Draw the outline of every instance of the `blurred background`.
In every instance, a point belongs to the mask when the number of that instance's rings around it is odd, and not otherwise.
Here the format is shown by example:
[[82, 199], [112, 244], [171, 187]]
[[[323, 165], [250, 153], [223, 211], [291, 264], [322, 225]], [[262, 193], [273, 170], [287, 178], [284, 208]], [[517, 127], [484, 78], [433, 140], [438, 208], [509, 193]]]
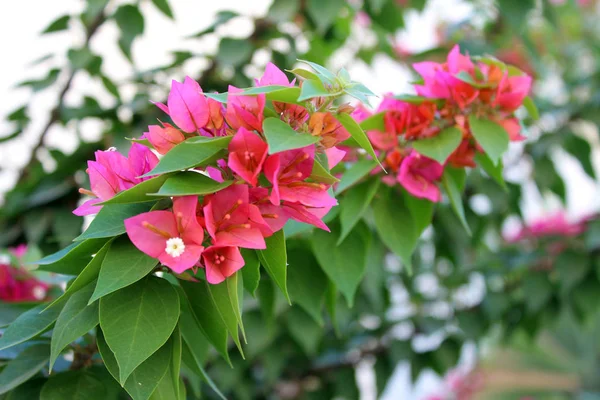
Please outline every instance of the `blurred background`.
[[[255, 328], [264, 339], [250, 354], [251, 361], [232, 371], [216, 363], [209, 368], [220, 389], [234, 398], [459, 399], [600, 399], [600, 298], [600, 224], [595, 220], [599, 205], [600, 41], [599, 4], [592, 0], [273, 0], [198, 2], [179, 0], [64, 0], [49, 2], [26, 0], [4, 5], [0, 18], [0, 50], [4, 57], [0, 87], [0, 247], [5, 248], [0, 265], [24, 269], [23, 264], [67, 245], [82, 229], [81, 219], [70, 214], [80, 200], [78, 187], [86, 187], [84, 166], [95, 150], [113, 147], [126, 152], [129, 138], [140, 136], [161, 114], [150, 101], [164, 101], [172, 80], [188, 75], [199, 81], [205, 91], [225, 91], [228, 83], [241, 87], [250, 87], [269, 61], [290, 70], [303, 58], [336, 70], [342, 67], [376, 93], [412, 93], [412, 63], [425, 60], [442, 61], [455, 43], [471, 55], [492, 55], [534, 76], [533, 97], [540, 111], [540, 119], [526, 121], [527, 141], [512, 145], [504, 160], [506, 189], [478, 173], [469, 174], [464, 201], [473, 236], [464, 233], [447, 206], [439, 208], [432, 226], [423, 234], [413, 277], [402, 274], [397, 260], [387, 255], [384, 268], [375, 264], [362, 285], [363, 299], [355, 308], [339, 310], [344, 332], [328, 337], [304, 327], [302, 338], [287, 329]], [[57, 277], [37, 273], [32, 289], [33, 300], [46, 297]], [[290, 339], [300, 345], [292, 352], [272, 357], [278, 343]], [[10, 321], [16, 311], [2, 304], [2, 324]], [[298, 375], [287, 372], [288, 363], [297, 363]], [[387, 346], [368, 350], [374, 338]], [[213, 398], [200, 383], [196, 393]]]

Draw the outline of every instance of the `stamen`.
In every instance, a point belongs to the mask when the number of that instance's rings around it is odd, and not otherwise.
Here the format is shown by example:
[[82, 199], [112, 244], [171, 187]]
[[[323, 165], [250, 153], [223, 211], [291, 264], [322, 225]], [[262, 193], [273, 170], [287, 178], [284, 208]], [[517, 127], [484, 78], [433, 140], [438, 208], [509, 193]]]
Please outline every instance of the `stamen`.
[[176, 215], [176, 217], [177, 229], [180, 234], [183, 233], [183, 223], [182, 218], [183, 220], [183, 215], [181, 212], [177, 212]]
[[247, 229], [251, 228], [251, 225], [247, 223], [243, 224], [240, 224], [232, 225], [226, 228], [225, 231], [230, 231], [234, 229], [242, 228], [243, 229]]
[[90, 190], [88, 190], [83, 188], [79, 188], [79, 193], [87, 195], [93, 197], [98, 197]]
[[162, 236], [167, 239], [168, 239], [172, 238], [171, 234], [156, 227], [146, 221], [143, 221], [142, 224], [143, 227], [150, 230], [151, 231]]
[[279, 218], [278, 214], [262, 214], [261, 213], [262, 217], [266, 218], [270, 218], [275, 219]]
[[286, 185], [289, 187], [296, 187], [301, 186], [310, 187], [322, 190], [326, 190], [327, 188], [324, 184], [320, 183], [302, 182], [292, 182]]

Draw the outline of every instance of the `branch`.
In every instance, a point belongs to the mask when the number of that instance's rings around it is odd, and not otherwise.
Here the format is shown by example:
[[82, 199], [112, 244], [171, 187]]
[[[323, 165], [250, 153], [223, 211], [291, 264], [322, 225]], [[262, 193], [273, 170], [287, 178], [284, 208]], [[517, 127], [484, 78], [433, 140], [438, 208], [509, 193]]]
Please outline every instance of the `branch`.
[[[74, 78], [78, 70], [71, 70], [68, 78], [65, 84], [62, 88], [59, 93], [57, 104], [50, 112], [50, 117], [47, 123], [44, 127], [39, 135], [38, 139], [31, 151], [31, 156], [29, 162], [22, 168], [17, 182], [21, 182], [26, 178], [29, 171], [36, 162], [36, 152], [43, 146], [44, 140], [48, 132], [53, 125], [60, 120], [60, 112], [64, 104], [64, 100], [67, 93], [71, 87]], [[98, 14], [94, 20], [86, 29], [85, 47], [87, 46], [98, 29], [106, 20], [106, 16], [103, 9]]]

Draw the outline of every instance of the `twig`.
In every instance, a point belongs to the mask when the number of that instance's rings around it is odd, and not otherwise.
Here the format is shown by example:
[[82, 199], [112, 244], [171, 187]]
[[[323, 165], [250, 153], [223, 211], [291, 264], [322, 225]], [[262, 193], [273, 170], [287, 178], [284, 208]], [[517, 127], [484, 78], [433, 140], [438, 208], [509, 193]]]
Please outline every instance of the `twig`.
[[[63, 106], [65, 97], [71, 86], [77, 71], [72, 69], [66, 82], [62, 89], [60, 90], [56, 106], [50, 111], [50, 117], [47, 123], [42, 130], [35, 145], [32, 149], [30, 159], [26, 166], [23, 167], [21, 171], [17, 182], [22, 182], [27, 176], [28, 172], [36, 162], [36, 152], [43, 146], [44, 140], [48, 132], [53, 125], [60, 120], [60, 113]], [[85, 47], [87, 46], [98, 29], [106, 20], [106, 16], [103, 9], [86, 29]]]

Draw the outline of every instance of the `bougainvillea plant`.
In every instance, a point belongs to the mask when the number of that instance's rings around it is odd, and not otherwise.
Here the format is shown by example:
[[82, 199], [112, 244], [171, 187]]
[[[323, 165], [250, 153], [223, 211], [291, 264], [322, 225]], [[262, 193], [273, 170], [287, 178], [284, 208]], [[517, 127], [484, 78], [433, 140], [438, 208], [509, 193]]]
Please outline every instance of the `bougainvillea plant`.
[[[521, 140], [520, 125], [513, 113], [523, 104], [535, 112], [527, 95], [532, 81], [525, 74], [490, 57], [473, 60], [454, 48], [443, 65], [429, 62], [414, 65], [423, 79], [414, 86], [418, 95], [386, 96], [374, 114], [367, 110], [371, 91], [351, 79], [344, 69], [335, 74], [315, 63], [303, 62], [313, 68], [289, 70], [294, 79], [271, 63], [253, 88], [241, 89], [231, 86], [227, 93], [206, 93], [192, 78], [173, 82], [166, 104], [156, 104], [166, 115], [133, 143], [126, 157], [114, 149], [96, 152], [95, 160], [88, 162], [89, 187], [79, 191], [88, 197], [73, 213], [95, 216], [87, 228], [70, 246], [37, 262], [41, 270], [73, 276], [61, 297], [33, 308], [14, 320], [0, 339], [0, 350], [31, 341], [35, 342], [5, 367], [3, 373], [30, 359], [37, 360], [30, 377], [49, 364], [51, 377], [40, 391], [46, 398], [71, 377], [71, 372], [59, 372], [61, 357], [78, 340], [71, 369], [84, 369], [90, 373], [76, 377], [97, 398], [109, 398], [115, 381], [134, 399], [185, 398], [186, 385], [180, 378], [182, 365], [212, 384], [202, 365], [209, 350], [199, 344], [209, 342], [214, 351], [230, 363], [230, 340], [244, 357], [244, 344], [258, 339], [247, 333], [243, 325], [244, 294], [257, 295], [258, 286], [274, 282], [289, 303], [296, 302], [321, 324], [323, 307], [334, 325], [338, 292], [352, 306], [357, 288], [365, 273], [369, 247], [379, 240], [402, 260], [407, 272], [411, 273], [411, 256], [423, 231], [431, 222], [434, 204], [443, 201], [442, 187], [464, 227], [468, 229], [460, 197], [468, 168], [479, 166], [501, 183], [502, 156], [511, 140]], [[287, 258], [289, 250], [318, 260], [316, 271]], [[111, 376], [95, 371], [101, 362]], [[347, 102], [350, 96], [361, 102], [357, 106]], [[309, 237], [310, 247], [297, 247]], [[44, 339], [51, 328], [50, 342]]]

